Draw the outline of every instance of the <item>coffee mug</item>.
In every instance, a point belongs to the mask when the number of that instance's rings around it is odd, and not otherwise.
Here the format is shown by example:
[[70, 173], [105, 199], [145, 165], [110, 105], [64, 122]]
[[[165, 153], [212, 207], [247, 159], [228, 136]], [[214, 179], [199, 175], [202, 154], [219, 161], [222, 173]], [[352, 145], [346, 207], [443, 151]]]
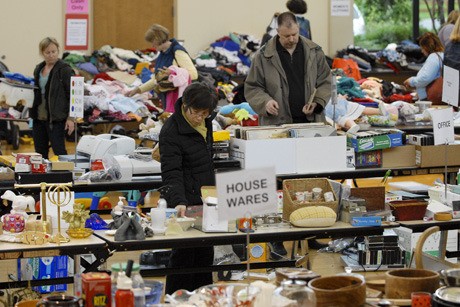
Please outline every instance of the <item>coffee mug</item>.
[[83, 306], [84, 300], [84, 299], [73, 296], [65, 295], [55, 295], [53, 296], [49, 296], [42, 299], [36, 306], [57, 307], [63, 306], [70, 307], [78, 307]]

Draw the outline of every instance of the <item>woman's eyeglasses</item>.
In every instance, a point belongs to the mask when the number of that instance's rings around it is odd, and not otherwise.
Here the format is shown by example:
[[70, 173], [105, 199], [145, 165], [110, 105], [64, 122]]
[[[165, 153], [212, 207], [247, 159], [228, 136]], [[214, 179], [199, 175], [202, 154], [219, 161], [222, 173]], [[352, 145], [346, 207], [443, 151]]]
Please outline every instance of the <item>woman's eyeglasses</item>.
[[197, 118], [201, 118], [205, 119], [206, 118], [210, 118], [211, 115], [210, 115], [209, 111], [198, 111], [194, 110], [191, 108], [189, 108], [190, 114], [195, 117]]

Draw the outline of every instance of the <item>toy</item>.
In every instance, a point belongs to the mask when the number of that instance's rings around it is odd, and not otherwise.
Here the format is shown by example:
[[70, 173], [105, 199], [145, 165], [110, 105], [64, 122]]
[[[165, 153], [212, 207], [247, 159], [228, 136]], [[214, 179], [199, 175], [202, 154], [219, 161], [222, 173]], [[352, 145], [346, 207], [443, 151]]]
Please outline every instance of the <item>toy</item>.
[[26, 209], [29, 208], [29, 211], [35, 212], [35, 201], [33, 197], [31, 196], [16, 195], [11, 190], [7, 190], [1, 197], [2, 199], [11, 201], [12, 203], [12, 210], [9, 212], [12, 214], [19, 214], [25, 217], [23, 218], [27, 220], [27, 216]]
[[73, 213], [68, 211], [64, 211], [62, 214], [62, 219], [68, 223], [69, 225], [69, 229], [73, 229], [84, 228], [86, 220], [89, 218], [89, 211], [85, 210], [85, 206], [82, 204], [78, 203], [74, 203], [73, 208]]

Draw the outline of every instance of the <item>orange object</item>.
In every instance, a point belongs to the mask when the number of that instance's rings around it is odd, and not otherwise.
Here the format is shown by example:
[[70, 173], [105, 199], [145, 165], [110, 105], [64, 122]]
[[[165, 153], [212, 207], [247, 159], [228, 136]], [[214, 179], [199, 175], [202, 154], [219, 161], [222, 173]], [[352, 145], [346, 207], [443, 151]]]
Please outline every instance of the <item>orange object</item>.
[[103, 272], [90, 272], [81, 274], [82, 278], [82, 296], [85, 300], [86, 303], [85, 306], [94, 307], [111, 306], [111, 278], [107, 273]]
[[362, 78], [357, 62], [351, 59], [335, 58], [334, 57], [332, 65], [332, 68], [339, 68], [343, 70], [344, 72], [348, 77], [353, 78], [357, 81], [361, 79], [363, 79]]
[[415, 292], [411, 293], [411, 306], [414, 307], [430, 307], [431, 305], [431, 294], [427, 292]]

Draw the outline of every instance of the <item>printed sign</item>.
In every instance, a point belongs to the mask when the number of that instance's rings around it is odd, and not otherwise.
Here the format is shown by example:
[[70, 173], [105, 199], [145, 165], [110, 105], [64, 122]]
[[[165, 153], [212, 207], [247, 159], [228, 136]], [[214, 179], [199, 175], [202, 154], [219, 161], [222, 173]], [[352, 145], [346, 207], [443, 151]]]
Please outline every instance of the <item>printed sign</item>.
[[70, 100], [70, 108], [69, 115], [70, 117], [79, 118], [83, 118], [84, 112], [84, 103], [83, 99], [84, 95], [84, 78], [82, 77], [71, 77]]
[[448, 66], [444, 66], [443, 81], [442, 97], [442, 101], [447, 103], [453, 106], [459, 106], [459, 70], [452, 68]]
[[350, 16], [351, 8], [350, 10], [351, 5], [350, 0], [331, 0], [331, 16]]
[[88, 49], [88, 14], [66, 14], [65, 29], [65, 50], [84, 50]]
[[216, 176], [218, 203], [218, 210], [219, 220], [228, 220], [246, 217], [246, 214], [257, 215], [277, 212], [276, 176], [274, 167], [268, 167], [270, 168], [251, 169], [232, 172], [218, 173]]
[[433, 121], [434, 141], [434, 145], [448, 144], [454, 142], [454, 130], [453, 113], [453, 109], [449, 107], [444, 109], [432, 110], [430, 113]]
[[88, 0], [67, 0], [66, 11], [67, 14], [87, 14], [88, 12]]

